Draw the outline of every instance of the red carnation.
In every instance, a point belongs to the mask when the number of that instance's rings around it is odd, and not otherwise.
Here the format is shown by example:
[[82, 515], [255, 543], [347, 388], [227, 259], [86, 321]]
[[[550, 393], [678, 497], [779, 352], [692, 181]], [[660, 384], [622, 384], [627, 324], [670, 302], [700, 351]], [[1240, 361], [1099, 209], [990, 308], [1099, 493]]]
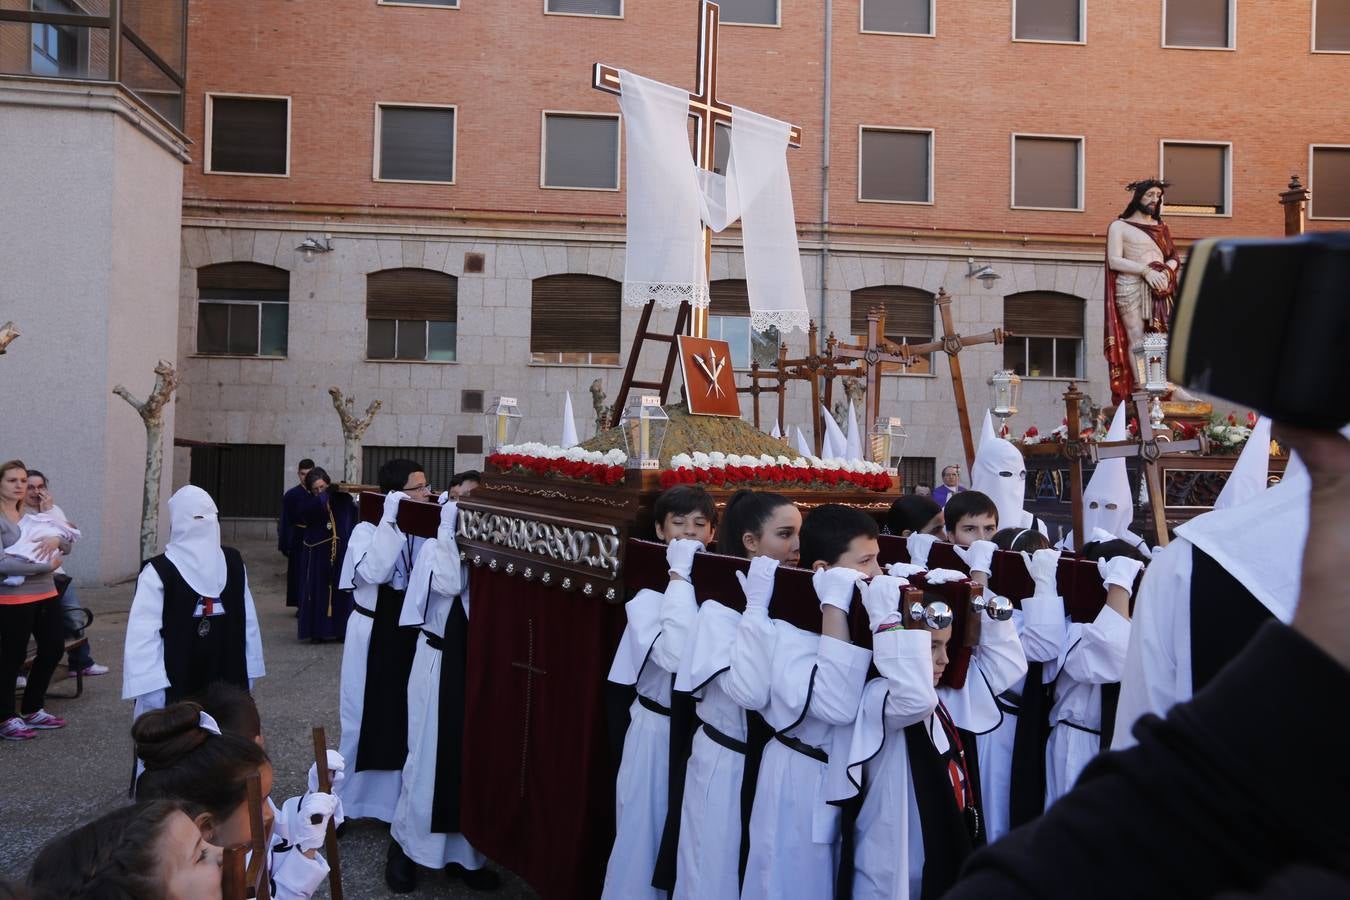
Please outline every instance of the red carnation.
[[1258, 419], [1258, 417], [1254, 411], [1249, 411], [1246, 418], [1247, 427], [1255, 429]]
[[1025, 433], [1025, 437], [1035, 437], [1039, 435], [1039, 430], [1034, 426], [1030, 426]]

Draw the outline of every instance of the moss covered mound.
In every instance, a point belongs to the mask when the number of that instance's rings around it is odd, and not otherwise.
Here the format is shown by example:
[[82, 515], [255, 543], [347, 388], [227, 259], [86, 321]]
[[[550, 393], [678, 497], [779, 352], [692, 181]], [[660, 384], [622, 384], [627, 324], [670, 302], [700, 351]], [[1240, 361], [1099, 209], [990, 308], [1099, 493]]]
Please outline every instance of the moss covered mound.
[[[661, 451], [661, 466], [669, 469], [671, 457], [678, 454], [699, 451], [706, 453], [717, 451], [728, 454], [785, 456], [789, 459], [795, 459], [802, 455], [788, 445], [758, 430], [750, 423], [738, 418], [690, 415], [682, 402], [664, 406], [669, 422]], [[621, 428], [610, 428], [579, 445], [584, 449], [603, 452], [613, 449], [625, 449]]]

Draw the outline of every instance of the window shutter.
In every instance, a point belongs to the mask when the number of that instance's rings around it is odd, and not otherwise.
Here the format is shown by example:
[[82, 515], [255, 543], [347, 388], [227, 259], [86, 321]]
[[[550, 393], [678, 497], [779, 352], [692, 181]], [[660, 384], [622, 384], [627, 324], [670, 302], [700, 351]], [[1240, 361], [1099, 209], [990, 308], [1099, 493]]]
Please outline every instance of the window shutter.
[[1165, 208], [1171, 206], [1175, 211], [1198, 212], [1222, 214], [1225, 210], [1227, 155], [1226, 147], [1218, 145], [1164, 144], [1163, 165], [1165, 177], [1172, 185], [1166, 192], [1164, 200]]
[[619, 282], [602, 277], [577, 274], [563, 274], [543, 277], [533, 281], [531, 315], [531, 351], [537, 353], [618, 353], [620, 348], [621, 286]]
[[934, 296], [919, 288], [896, 286], [877, 286], [854, 290], [851, 299], [851, 334], [864, 336], [867, 332], [869, 310], [875, 306], [881, 306], [886, 313], [885, 329], [887, 337], [897, 340], [901, 337], [908, 337], [913, 344], [919, 338], [923, 343], [932, 339], [934, 328]]
[[1018, 337], [1052, 337], [1082, 339], [1084, 335], [1085, 301], [1074, 296], [1052, 292], [1025, 292], [1020, 294], [1009, 295], [1005, 298], [1004, 327]]
[[1315, 0], [1315, 10], [1316, 26], [1315, 41], [1316, 49], [1320, 51], [1350, 51], [1350, 0]]
[[457, 278], [446, 273], [414, 268], [400, 268], [372, 272], [367, 277], [367, 318], [381, 320], [395, 319], [452, 322], [457, 321]]
[[289, 295], [289, 271], [254, 262], [229, 262], [201, 267], [197, 272], [197, 284], [201, 299], [227, 299], [287, 302]]
[[930, 195], [929, 172], [930, 136], [927, 132], [893, 131], [863, 128], [860, 139], [860, 199], [905, 202], [928, 202]]
[[1312, 190], [1312, 215], [1322, 217], [1350, 218], [1350, 148], [1315, 148], [1313, 152], [1312, 179], [1310, 183]]
[[1229, 0], [1172, 0], [1166, 4], [1166, 35], [1164, 43], [1170, 46], [1205, 47], [1229, 47]]
[[214, 172], [285, 175], [288, 167], [288, 133], [289, 101], [285, 99], [213, 97], [211, 102], [212, 116], [211, 159], [210, 170]]
[[1079, 141], [1075, 139], [1039, 138], [1017, 136], [1014, 142], [1015, 205], [1019, 207], [1069, 209], [1076, 209], [1079, 205]]
[[1080, 6], [1079, 0], [1017, 0], [1015, 28], [1016, 38], [1024, 40], [1081, 41], [1081, 29], [1079, 20]]
[[907, 34], [931, 34], [930, 7], [930, 0], [864, 0], [862, 14], [864, 31], [870, 31]]
[[709, 314], [715, 316], [742, 317], [750, 317], [751, 313], [748, 298], [747, 282], [743, 278], [713, 281], [710, 286], [711, 297], [710, 299]]

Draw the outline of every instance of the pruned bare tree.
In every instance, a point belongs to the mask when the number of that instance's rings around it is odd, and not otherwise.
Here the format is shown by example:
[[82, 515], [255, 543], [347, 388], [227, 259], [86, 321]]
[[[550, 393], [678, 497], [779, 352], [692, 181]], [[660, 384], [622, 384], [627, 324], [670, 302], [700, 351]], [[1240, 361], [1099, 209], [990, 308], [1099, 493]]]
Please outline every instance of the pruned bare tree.
[[592, 397], [595, 414], [596, 434], [604, 431], [612, 413], [612, 405], [605, 404], [606, 394], [603, 388], [602, 380], [597, 378], [592, 383], [589, 389]]
[[161, 477], [163, 464], [163, 439], [164, 411], [177, 385], [177, 374], [173, 364], [161, 359], [155, 368], [155, 383], [150, 393], [144, 401], [139, 401], [120, 383], [112, 391], [131, 405], [142, 419], [146, 430], [146, 457], [140, 537], [141, 557], [145, 561], [156, 555], [158, 544], [157, 528]]
[[332, 385], [328, 390], [335, 408], [340, 418], [344, 441], [343, 480], [349, 484], [361, 483], [361, 445], [363, 436], [383, 402], [378, 399], [371, 401], [363, 417], [358, 418], [353, 411], [354, 398], [346, 397], [338, 387]]
[[4, 323], [0, 328], [0, 355], [4, 354], [11, 343], [22, 334], [12, 320]]

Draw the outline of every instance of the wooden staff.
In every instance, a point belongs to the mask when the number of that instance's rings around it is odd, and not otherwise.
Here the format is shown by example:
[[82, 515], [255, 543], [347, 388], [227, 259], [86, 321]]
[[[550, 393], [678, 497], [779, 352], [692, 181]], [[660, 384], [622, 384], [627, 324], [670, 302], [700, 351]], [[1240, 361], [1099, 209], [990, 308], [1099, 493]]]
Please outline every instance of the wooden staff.
[[270, 874], [268, 868], [268, 855], [269, 836], [264, 832], [263, 813], [264, 797], [261, 790], [260, 775], [256, 771], [246, 778], [248, 810], [251, 828], [251, 849], [252, 853], [246, 874], [246, 884], [254, 886], [256, 900], [270, 900]]
[[[330, 896], [335, 900], [343, 900], [340, 860], [335, 825], [330, 816], [325, 837], [325, 854], [330, 870], [329, 874]], [[312, 730], [319, 792], [331, 793], [332, 789], [327, 761], [327, 753], [325, 729], [321, 726], [314, 726]]]
[[246, 887], [245, 858], [248, 848], [247, 843], [223, 849], [223, 853], [221, 883], [223, 900], [246, 900], [247, 894]]

